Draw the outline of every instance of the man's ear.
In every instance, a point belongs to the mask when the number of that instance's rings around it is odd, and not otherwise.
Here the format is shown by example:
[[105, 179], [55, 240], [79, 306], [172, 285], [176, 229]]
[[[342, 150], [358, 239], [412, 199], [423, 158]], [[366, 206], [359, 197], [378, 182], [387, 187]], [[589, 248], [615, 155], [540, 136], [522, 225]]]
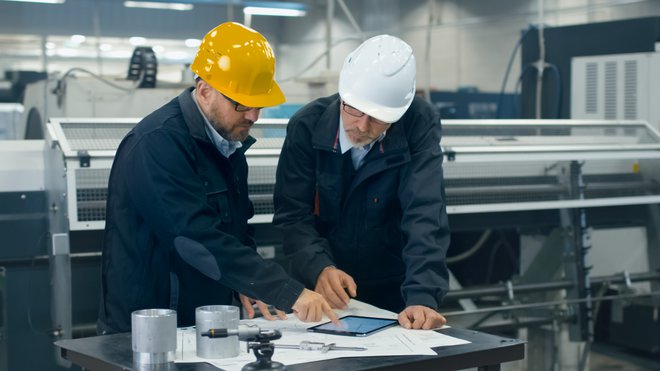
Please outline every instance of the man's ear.
[[208, 100], [209, 92], [209, 90], [210, 86], [202, 80], [201, 79], [197, 82], [196, 87], [196, 94], [199, 98], [199, 99], [204, 101]]

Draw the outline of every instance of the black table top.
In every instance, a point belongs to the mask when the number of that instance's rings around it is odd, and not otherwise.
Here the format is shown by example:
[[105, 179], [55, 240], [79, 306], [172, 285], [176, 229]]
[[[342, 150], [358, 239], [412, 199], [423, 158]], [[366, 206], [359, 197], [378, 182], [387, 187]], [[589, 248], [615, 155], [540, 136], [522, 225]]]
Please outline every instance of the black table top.
[[[433, 348], [438, 355], [355, 357], [334, 359], [286, 366], [287, 370], [298, 371], [351, 370], [374, 369], [401, 370], [435, 370], [439, 371], [491, 366], [495, 369], [501, 363], [523, 359], [525, 343], [520, 340], [512, 339], [470, 330], [455, 328], [445, 328], [437, 331], [447, 335], [470, 341], [468, 344]], [[60, 348], [62, 357], [89, 370], [129, 370], [133, 368], [131, 341], [131, 333], [118, 334], [85, 338], [61, 340], [54, 343]], [[218, 370], [215, 366], [205, 363], [176, 363], [167, 370], [203, 371]]]

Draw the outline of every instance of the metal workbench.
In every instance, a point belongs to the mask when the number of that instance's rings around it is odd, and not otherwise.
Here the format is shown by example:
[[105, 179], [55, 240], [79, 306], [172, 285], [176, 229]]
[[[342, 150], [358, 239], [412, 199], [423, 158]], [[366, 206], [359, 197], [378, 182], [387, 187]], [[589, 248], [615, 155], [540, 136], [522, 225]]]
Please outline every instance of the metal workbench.
[[[445, 328], [437, 331], [446, 335], [470, 341], [469, 344], [433, 348], [438, 356], [421, 356], [361, 357], [341, 358], [323, 361], [291, 365], [286, 368], [291, 371], [356, 370], [370, 369], [405, 370], [426, 370], [445, 371], [478, 367], [482, 371], [498, 371], [502, 363], [523, 359], [525, 352], [525, 342], [519, 340], [501, 337], [481, 332], [457, 328]], [[90, 371], [112, 371], [133, 369], [131, 341], [131, 333], [118, 334], [56, 341], [55, 345], [59, 347], [63, 358]], [[166, 370], [193, 370], [198, 371], [219, 369], [207, 363], [176, 363]], [[281, 362], [286, 363], [286, 359], [277, 359]]]

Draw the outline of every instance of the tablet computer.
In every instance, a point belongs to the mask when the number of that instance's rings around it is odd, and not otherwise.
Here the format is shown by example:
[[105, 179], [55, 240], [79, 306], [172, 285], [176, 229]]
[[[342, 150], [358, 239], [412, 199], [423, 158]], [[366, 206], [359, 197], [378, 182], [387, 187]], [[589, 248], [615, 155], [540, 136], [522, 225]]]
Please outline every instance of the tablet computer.
[[398, 324], [398, 319], [393, 319], [370, 317], [351, 315], [347, 315], [339, 319], [341, 325], [337, 326], [330, 322], [325, 323], [308, 328], [308, 331], [347, 336], [366, 336], [387, 328]]

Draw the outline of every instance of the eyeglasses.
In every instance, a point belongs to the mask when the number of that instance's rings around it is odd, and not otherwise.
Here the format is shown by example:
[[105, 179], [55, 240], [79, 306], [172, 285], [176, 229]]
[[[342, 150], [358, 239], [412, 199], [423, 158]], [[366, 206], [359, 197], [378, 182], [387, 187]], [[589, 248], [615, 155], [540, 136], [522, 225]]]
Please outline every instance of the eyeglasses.
[[246, 112], [254, 109], [259, 110], [263, 109], [261, 108], [263, 107], [251, 107], [243, 105], [236, 101], [223, 94], [221, 95], [227, 100], [234, 105], [234, 107], [235, 111], [240, 112]]
[[[342, 102], [342, 107], [343, 111], [354, 117], [362, 117], [366, 115], [365, 113], [352, 106], [347, 104], [343, 101]], [[369, 117], [369, 121], [379, 125], [388, 126], [392, 124], [377, 119], [371, 116], [367, 116]]]

